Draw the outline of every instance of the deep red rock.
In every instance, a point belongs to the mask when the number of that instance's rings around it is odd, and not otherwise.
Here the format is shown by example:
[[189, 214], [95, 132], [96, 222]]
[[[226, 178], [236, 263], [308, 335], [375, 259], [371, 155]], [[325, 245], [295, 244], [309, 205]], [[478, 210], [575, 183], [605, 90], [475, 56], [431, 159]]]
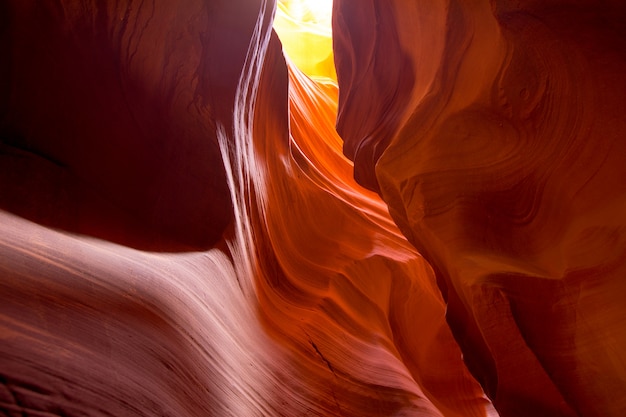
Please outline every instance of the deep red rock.
[[215, 132], [215, 124], [232, 125], [232, 105], [251, 32], [259, 8], [248, 2], [231, 2], [219, 10], [207, 3], [189, 1], [140, 3], [132, 2], [102, 2], [85, 0], [77, 2], [54, 2], [14, 1], [6, 5], [3, 45], [3, 112], [1, 122], [3, 179], [0, 205], [6, 209], [51, 226], [153, 249], [185, 247], [208, 247], [217, 241], [231, 217], [229, 195]]

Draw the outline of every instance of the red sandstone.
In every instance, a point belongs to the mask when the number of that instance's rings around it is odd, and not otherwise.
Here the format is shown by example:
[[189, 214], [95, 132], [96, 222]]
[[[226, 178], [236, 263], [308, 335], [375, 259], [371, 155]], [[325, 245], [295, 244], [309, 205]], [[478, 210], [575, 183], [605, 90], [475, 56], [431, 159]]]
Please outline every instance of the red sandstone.
[[382, 416], [622, 416], [626, 411], [626, 280], [626, 117], [626, 6], [620, 1], [335, 1], [333, 34], [338, 86], [313, 81], [286, 63], [271, 24], [275, 4], [270, 1], [205, 2], [194, 0], [160, 2], [11, 0], [0, 5], [0, 357], [0, 410], [6, 415], [300, 416], [305, 415]]

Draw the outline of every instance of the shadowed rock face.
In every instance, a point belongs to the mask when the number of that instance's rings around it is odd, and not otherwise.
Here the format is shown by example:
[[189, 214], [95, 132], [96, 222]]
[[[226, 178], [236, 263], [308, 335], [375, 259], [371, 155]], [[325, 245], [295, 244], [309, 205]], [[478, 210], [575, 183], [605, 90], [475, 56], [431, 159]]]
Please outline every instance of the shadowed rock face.
[[286, 62], [271, 26], [275, 4], [270, 1], [199, 2], [15, 1], [0, 4], [0, 209], [0, 409], [7, 415], [301, 416], [306, 415], [542, 416], [547, 415], [621, 416], [625, 411], [626, 357], [623, 273], [626, 266], [626, 143], [619, 136], [624, 127], [624, 6], [619, 2], [465, 2], [335, 1], [333, 32], [338, 85], [312, 81]]
[[1, 184], [0, 205], [8, 210], [46, 225], [151, 249], [187, 247], [206, 248], [217, 242], [231, 217], [229, 195], [215, 132], [215, 124], [232, 125], [233, 99], [258, 7], [249, 2], [233, 2], [221, 7], [208, 3], [188, 1], [162, 2], [109, 2], [108, 1], [7, 2], [3, 7], [2, 114], [0, 129], [2, 140], [2, 175], [8, 179]]

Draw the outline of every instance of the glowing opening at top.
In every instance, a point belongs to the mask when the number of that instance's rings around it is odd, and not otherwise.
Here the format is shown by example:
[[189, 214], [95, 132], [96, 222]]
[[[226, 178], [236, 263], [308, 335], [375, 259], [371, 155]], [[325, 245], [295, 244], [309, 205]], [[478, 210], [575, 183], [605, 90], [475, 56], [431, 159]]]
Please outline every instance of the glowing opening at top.
[[332, 15], [332, 0], [278, 0], [276, 16], [274, 22], [274, 27], [283, 45], [283, 50], [290, 60], [303, 72], [313, 79], [326, 80], [330, 79], [336, 81], [336, 76], [332, 48], [332, 31], [331, 27]]

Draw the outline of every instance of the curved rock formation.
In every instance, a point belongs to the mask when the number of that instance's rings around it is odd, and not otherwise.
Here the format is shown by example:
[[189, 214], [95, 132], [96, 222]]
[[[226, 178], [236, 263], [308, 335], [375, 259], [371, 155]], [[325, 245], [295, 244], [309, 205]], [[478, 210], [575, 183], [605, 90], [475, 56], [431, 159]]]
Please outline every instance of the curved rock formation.
[[11, 0], [0, 5], [0, 74], [0, 409], [7, 415], [299, 416], [303, 415], [400, 416], [622, 415], [625, 374], [621, 272], [624, 267], [624, 144], [619, 140], [624, 106], [622, 5], [608, 2], [593, 10], [581, 3], [567, 11], [538, 2], [472, 2], [334, 1], [335, 58], [339, 84], [311, 80], [285, 59], [272, 26], [275, 2], [177, 0], [173, 2]]
[[335, 10], [335, 39], [340, 96], [338, 128], [345, 141], [346, 154], [355, 160], [355, 174], [363, 185], [379, 191], [404, 234], [431, 263], [447, 305], [447, 319], [471, 371], [481, 383], [502, 415], [623, 415], [626, 403], [622, 395], [626, 381], [626, 340], [623, 336], [626, 259], [626, 143], [623, 139], [626, 109], [624, 4], [617, 2], [519, 2], [384, 2], [369, 2], [365, 8], [339, 0]]

